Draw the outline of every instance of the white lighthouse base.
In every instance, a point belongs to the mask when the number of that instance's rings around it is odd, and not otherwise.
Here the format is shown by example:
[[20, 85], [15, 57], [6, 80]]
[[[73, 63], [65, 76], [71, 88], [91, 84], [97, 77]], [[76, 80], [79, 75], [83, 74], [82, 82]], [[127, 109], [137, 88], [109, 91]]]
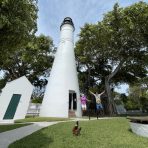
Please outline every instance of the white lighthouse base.
[[[53, 100], [55, 99], [50, 99], [46, 100], [46, 103], [42, 104], [40, 112], [40, 117], [60, 117], [64, 118], [75, 117], [82, 117], [81, 108], [81, 104], [80, 100], [77, 96], [77, 93], [75, 91], [69, 90], [69, 91], [65, 97], [64, 97], [62, 97], [61, 101], [59, 97], [59, 101]], [[56, 95], [60, 96], [59, 94], [60, 92]], [[63, 98], [64, 98], [66, 99], [64, 100]], [[62, 93], [61, 96], [63, 93], [62, 91]], [[50, 103], [50, 107], [49, 105]], [[79, 97], [79, 94], [78, 95]]]

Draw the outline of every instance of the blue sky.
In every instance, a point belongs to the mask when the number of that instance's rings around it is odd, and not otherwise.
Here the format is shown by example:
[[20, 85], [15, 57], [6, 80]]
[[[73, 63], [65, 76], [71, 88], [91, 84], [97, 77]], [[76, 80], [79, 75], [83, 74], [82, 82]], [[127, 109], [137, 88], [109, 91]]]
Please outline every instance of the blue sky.
[[[53, 40], [55, 46], [58, 46], [60, 30], [60, 26], [64, 18], [68, 16], [72, 18], [75, 26], [75, 32], [74, 37], [75, 35], [75, 41], [78, 40], [78, 35], [80, 31], [80, 27], [83, 27], [85, 23], [95, 23], [99, 21], [103, 18], [103, 14], [107, 13], [108, 11], [112, 10], [113, 6], [116, 2], [118, 2], [120, 6], [125, 7], [130, 5], [136, 2], [139, 2], [139, 0], [39, 0], [38, 3], [39, 10], [38, 15], [38, 30], [37, 35], [42, 34], [50, 36]], [[127, 88], [127, 86], [123, 86], [120, 88], [121, 92], [125, 92]], [[148, 0], [143, 1], [148, 2]]]
[[[99, 21], [103, 18], [103, 14], [111, 10], [112, 10], [114, 4], [118, 1], [119, 5], [123, 7], [128, 6], [136, 2], [139, 2], [139, 0], [39, 0], [38, 3], [39, 10], [38, 15], [38, 30], [37, 34], [39, 34], [43, 33], [43, 34], [51, 36], [56, 46], [58, 45], [59, 39], [60, 30], [59, 28], [64, 18], [68, 16], [72, 18], [75, 26], [75, 42], [78, 38], [78, 35], [80, 31], [80, 27], [83, 27], [85, 23], [95, 23]], [[144, 0], [147, 1], [148, 3], [148, 0]]]

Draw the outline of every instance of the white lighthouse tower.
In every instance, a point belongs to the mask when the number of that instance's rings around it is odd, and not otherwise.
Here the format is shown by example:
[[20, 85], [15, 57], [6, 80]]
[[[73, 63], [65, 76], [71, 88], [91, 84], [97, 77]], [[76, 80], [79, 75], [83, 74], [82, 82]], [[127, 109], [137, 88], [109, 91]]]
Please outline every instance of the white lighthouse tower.
[[60, 27], [60, 41], [59, 46], [57, 50], [55, 58], [50, 75], [46, 89], [42, 105], [40, 112], [40, 116], [43, 117], [68, 117], [72, 115], [76, 117], [80, 117], [82, 116], [79, 90], [78, 80], [76, 68], [76, 63], [74, 53], [74, 44], [73, 33], [75, 28], [71, 18], [67, 17], [66, 17]]

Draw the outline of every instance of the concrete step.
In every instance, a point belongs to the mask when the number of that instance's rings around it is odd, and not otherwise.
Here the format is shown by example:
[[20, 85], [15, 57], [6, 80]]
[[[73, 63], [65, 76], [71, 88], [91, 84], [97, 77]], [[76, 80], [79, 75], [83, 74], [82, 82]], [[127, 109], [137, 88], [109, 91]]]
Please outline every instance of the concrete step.
[[69, 117], [76, 117], [75, 112], [76, 111], [73, 111], [69, 110]]

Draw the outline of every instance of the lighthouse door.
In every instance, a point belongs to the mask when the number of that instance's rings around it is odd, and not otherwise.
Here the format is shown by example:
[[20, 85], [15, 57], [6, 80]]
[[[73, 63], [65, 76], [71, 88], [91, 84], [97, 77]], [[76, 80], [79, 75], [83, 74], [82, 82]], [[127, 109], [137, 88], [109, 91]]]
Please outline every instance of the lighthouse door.
[[73, 93], [73, 110], [76, 110], [77, 108], [77, 98], [76, 93]]
[[75, 91], [71, 90], [69, 92], [69, 110], [76, 110], [77, 108], [77, 95]]

